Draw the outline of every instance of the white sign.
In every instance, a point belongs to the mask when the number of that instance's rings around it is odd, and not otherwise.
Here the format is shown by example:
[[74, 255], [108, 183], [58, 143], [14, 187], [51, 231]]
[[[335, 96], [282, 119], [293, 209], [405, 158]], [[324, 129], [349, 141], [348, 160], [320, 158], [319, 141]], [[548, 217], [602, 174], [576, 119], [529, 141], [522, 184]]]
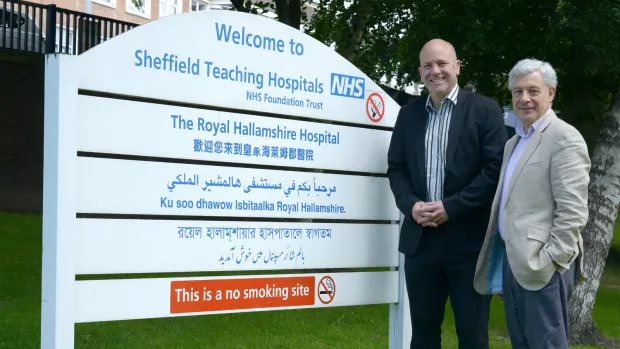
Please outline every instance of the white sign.
[[[82, 54], [79, 61], [79, 88], [124, 95], [264, 112], [379, 126], [393, 127], [399, 108], [398, 104], [362, 72], [322, 43], [276, 21], [248, 14], [229, 11], [219, 11], [212, 13], [187, 13], [167, 17], [133, 29], [129, 32], [102, 43]], [[374, 93], [379, 94], [385, 103], [382, 118], [368, 116], [367, 111], [368, 98]], [[173, 40], [162, 40], [171, 35], [171, 27], [176, 34]]]
[[297, 223], [221, 221], [161, 221], [94, 219], [77, 219], [77, 243], [80, 248], [76, 251], [75, 262], [76, 274], [105, 274], [128, 273], [213, 271], [244, 270], [305, 269], [398, 266], [398, 256], [392, 251], [397, 250], [399, 232], [397, 224]]
[[386, 174], [387, 168], [386, 155], [391, 133], [387, 131], [282, 119], [224, 112], [85, 96], [79, 96], [79, 116], [78, 149], [82, 151], [230, 162], [367, 172]]
[[[400, 213], [395, 204], [386, 175], [388, 146], [399, 107], [379, 86], [329, 47], [286, 25], [264, 17], [230, 11], [201, 11], [169, 16], [128, 31], [77, 56], [46, 55], [41, 347], [47, 349], [73, 349], [75, 323], [222, 313], [373, 304], [390, 304], [390, 349], [403, 348], [406, 318], [403, 256], [397, 252]], [[211, 278], [156, 278], [76, 281], [76, 275], [181, 272], [277, 270], [300, 270], [292, 275], [242, 275]], [[303, 269], [389, 267], [389, 271], [322, 274], [302, 273]]]
[[104, 213], [221, 216], [244, 217], [302, 218], [321, 218], [398, 221], [399, 214], [390, 191], [387, 178], [269, 170], [122, 160], [80, 157], [77, 163], [77, 210], [81, 213]]

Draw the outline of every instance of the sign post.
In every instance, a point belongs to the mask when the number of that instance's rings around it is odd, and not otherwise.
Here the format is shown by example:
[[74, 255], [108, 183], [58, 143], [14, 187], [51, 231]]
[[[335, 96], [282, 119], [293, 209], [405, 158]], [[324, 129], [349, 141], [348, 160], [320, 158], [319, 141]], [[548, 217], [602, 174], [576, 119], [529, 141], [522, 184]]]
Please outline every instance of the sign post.
[[[406, 310], [401, 257], [397, 251], [400, 214], [394, 203], [386, 174], [389, 141], [399, 106], [368, 77], [328, 47], [300, 32], [268, 18], [230, 11], [186, 13], [161, 19], [134, 29], [97, 46], [79, 56], [53, 55], [46, 56], [42, 308], [42, 349], [73, 349], [74, 323], [373, 304], [390, 304], [390, 348], [407, 347]], [[76, 280], [77, 275], [197, 272], [234, 272], [235, 276]], [[304, 272], [309, 269], [339, 269], [389, 267], [389, 271], [316, 273]], [[262, 275], [239, 275], [238, 271], [265, 271]], [[274, 270], [299, 271], [284, 275], [268, 274]], [[163, 34], [175, 36], [174, 42], [160, 39]]]
[[41, 329], [41, 338], [42, 348], [73, 348], [74, 334], [74, 304], [75, 266], [74, 262], [76, 230], [75, 182], [76, 176], [76, 138], [77, 88], [78, 78], [75, 66], [76, 57], [70, 56], [63, 57], [47, 56], [44, 88], [45, 98], [44, 112], [45, 116], [44, 124], [43, 205], [42, 227], [43, 231]]

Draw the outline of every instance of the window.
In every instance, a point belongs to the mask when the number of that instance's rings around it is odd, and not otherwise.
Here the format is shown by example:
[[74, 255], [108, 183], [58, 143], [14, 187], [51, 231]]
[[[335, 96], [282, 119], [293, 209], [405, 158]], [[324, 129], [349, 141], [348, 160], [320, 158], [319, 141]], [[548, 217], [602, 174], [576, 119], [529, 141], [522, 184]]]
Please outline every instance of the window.
[[180, 0], [160, 0], [159, 5], [159, 17], [162, 18], [170, 15], [174, 15], [180, 13], [181, 13], [180, 2]]
[[234, 8], [233, 7], [232, 3], [228, 0], [212, 0], [210, 1], [211, 5], [210, 8], [213, 10], [231, 10]]
[[[126, 3], [126, 12], [135, 15], [143, 17], [149, 19], [151, 18], [151, 0], [127, 0]], [[132, 3], [135, 1], [141, 1], [142, 3], [141, 9], [139, 9]]]
[[116, 8], [116, 0], [92, 0], [93, 3], [95, 3], [99, 4], [113, 8]]
[[209, 9], [210, 5], [210, 2], [206, 1], [198, 0], [191, 0], [191, 2], [190, 11], [194, 12], [195, 11], [203, 11]]

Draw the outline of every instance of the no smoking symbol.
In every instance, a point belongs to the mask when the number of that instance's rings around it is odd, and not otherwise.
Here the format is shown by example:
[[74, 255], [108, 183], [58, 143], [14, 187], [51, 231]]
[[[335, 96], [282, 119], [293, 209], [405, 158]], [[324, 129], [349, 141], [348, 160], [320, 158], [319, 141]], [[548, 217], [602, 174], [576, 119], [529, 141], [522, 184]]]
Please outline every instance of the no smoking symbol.
[[385, 105], [384, 101], [382, 97], [379, 93], [375, 92], [371, 94], [367, 97], [366, 108], [366, 112], [369, 119], [373, 122], [379, 122], [383, 117], [385, 113]]
[[324, 276], [319, 282], [319, 287], [318, 285], [319, 293], [319, 300], [324, 304], [328, 304], [332, 302], [335, 296], [336, 288], [334, 280], [328, 276]]

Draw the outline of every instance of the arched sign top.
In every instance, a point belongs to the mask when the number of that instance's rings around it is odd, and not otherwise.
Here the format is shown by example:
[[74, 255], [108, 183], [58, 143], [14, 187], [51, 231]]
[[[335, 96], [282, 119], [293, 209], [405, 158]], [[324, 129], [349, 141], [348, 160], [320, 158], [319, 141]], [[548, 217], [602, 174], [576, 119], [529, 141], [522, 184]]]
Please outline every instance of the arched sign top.
[[[228, 108], [288, 115], [360, 124], [393, 127], [400, 106], [361, 71], [333, 50], [310, 36], [279, 22], [262, 16], [230, 11], [199, 11], [166, 17], [135, 28], [95, 47], [79, 56], [79, 88], [89, 90]], [[382, 98], [368, 99], [378, 95]]]

